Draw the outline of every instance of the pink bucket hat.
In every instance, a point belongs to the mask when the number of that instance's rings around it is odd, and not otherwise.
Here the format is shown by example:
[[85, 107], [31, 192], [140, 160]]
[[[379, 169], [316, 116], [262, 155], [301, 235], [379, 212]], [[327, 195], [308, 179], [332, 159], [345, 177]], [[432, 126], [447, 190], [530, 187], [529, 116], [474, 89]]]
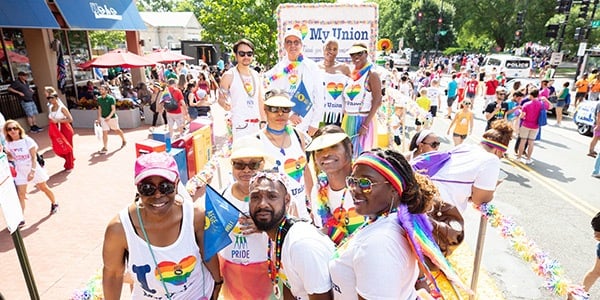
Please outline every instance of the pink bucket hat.
[[179, 176], [177, 164], [173, 158], [165, 152], [152, 152], [141, 156], [136, 160], [135, 167], [135, 177], [134, 181], [137, 186], [142, 180], [151, 176], [160, 176], [174, 183]]

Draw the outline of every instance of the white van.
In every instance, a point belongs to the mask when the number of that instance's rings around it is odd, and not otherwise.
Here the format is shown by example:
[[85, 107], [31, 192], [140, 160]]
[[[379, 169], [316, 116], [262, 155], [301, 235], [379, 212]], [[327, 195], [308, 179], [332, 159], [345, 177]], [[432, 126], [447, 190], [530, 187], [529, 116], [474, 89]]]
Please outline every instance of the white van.
[[510, 55], [500, 54], [493, 54], [487, 56], [484, 61], [483, 66], [485, 70], [486, 74], [490, 74], [495, 67], [497, 73], [504, 71], [508, 79], [517, 78], [527, 78], [529, 75], [530, 69], [532, 65], [532, 60], [528, 57], [523, 57]]

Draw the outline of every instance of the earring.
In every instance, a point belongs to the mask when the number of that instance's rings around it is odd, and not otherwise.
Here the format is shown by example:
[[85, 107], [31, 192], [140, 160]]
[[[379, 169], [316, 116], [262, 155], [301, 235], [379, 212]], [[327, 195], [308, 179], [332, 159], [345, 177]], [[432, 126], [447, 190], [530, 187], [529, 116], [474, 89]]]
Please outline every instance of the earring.
[[176, 194], [174, 198], [174, 204], [180, 206], [183, 204], [184, 200], [183, 196], [179, 195], [181, 194]]

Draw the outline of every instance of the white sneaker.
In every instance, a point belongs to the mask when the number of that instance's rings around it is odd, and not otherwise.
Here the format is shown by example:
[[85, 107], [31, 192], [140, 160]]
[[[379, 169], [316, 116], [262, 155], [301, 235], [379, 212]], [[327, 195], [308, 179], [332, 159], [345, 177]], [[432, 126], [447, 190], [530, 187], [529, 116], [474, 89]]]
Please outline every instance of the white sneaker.
[[533, 164], [534, 161], [531, 159], [527, 159], [526, 162], [527, 165], [529, 165]]
[[593, 173], [590, 175], [595, 178], [600, 178], [600, 173], [595, 174]]
[[517, 159], [522, 163], [525, 164], [527, 164], [527, 160], [526, 159], [522, 157], [522, 158]]

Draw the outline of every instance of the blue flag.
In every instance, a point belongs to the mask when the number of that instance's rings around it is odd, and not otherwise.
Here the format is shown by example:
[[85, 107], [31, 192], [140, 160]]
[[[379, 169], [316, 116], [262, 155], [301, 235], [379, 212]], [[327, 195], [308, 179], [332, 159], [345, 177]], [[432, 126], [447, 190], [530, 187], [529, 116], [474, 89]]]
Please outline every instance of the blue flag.
[[295, 92], [290, 99], [296, 105], [291, 109], [294, 113], [302, 117], [305, 117], [312, 107], [312, 102], [304, 84], [302, 80], [299, 86]]
[[237, 208], [228, 201], [221, 195], [214, 190], [210, 185], [207, 185], [205, 197], [205, 213], [204, 248], [204, 260], [207, 261], [232, 242], [229, 236], [229, 234], [237, 224], [240, 213]]

